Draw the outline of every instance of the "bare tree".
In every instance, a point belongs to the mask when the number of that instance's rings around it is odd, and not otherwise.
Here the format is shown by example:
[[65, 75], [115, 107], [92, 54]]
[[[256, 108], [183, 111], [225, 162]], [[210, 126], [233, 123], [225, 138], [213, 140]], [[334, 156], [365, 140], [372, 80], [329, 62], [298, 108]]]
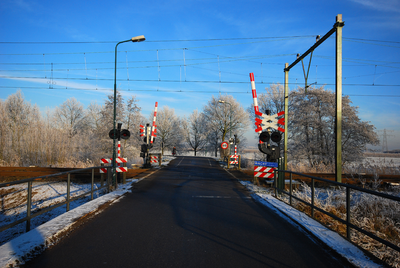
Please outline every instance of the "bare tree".
[[208, 142], [207, 137], [209, 130], [207, 126], [207, 122], [203, 113], [199, 113], [196, 109], [189, 117], [188, 119], [183, 120], [184, 131], [187, 143], [194, 150], [194, 154], [196, 157], [197, 152], [204, 149]]
[[59, 127], [68, 131], [70, 139], [79, 132], [78, 131], [82, 126], [84, 122], [84, 114], [83, 105], [74, 98], [70, 98], [63, 103], [60, 107], [56, 107], [54, 114]]
[[[104, 124], [108, 126], [108, 128], [112, 129], [113, 127], [114, 106], [114, 96], [115, 95], [112, 94], [108, 95], [104, 105], [102, 113]], [[116, 118], [117, 122], [121, 122], [123, 121], [125, 109], [124, 102], [123, 98], [119, 91], [117, 91], [116, 106]]]
[[[304, 89], [299, 87], [289, 93], [289, 118], [285, 118], [288, 122], [288, 138], [289, 154], [292, 159], [301, 160], [306, 160], [311, 167], [318, 167], [319, 165], [332, 166], [335, 154], [335, 94], [330, 91], [324, 89], [324, 87], [316, 88], [309, 88], [308, 93], [304, 93]], [[343, 111], [342, 112], [342, 158], [343, 164], [360, 159], [367, 144], [377, 144], [378, 140], [375, 127], [368, 122], [362, 121], [358, 116], [358, 112], [357, 107], [351, 106], [351, 102], [348, 96], [344, 96], [342, 100]], [[258, 98], [260, 111], [263, 112], [267, 109], [273, 114], [284, 110], [284, 97], [283, 88], [279, 83], [266, 88], [266, 93], [259, 94]], [[252, 106], [247, 109], [251, 114], [252, 121], [254, 122], [254, 107]]]
[[[244, 132], [249, 123], [249, 115], [241, 105], [230, 95], [221, 95], [217, 98], [213, 97], [204, 108], [203, 112], [211, 131], [217, 130], [221, 137], [222, 142], [226, 139], [226, 135], [232, 134], [232, 136], [237, 133]], [[223, 102], [219, 102], [220, 99]]]
[[[160, 147], [162, 155], [164, 153], [164, 149], [167, 148], [172, 150], [172, 148], [180, 146], [183, 139], [182, 128], [180, 120], [175, 113], [174, 109], [169, 108], [168, 106], [163, 106], [157, 113], [157, 117], [156, 121], [157, 129], [156, 146]], [[151, 123], [153, 119], [153, 112], [149, 117]]]
[[[265, 113], [265, 110], [270, 110], [271, 114], [275, 114], [279, 112], [284, 111], [284, 88], [282, 85], [278, 83], [279, 84], [273, 84], [268, 88], [264, 88], [266, 89], [266, 93], [264, 94], [260, 94], [258, 98], [258, 102], [259, 108], [261, 112]], [[254, 107], [253, 110], [254, 112]]]
[[101, 113], [104, 107], [100, 105], [95, 102], [91, 102], [88, 106], [86, 110], [85, 116], [86, 118], [86, 123], [89, 128], [94, 131], [97, 132], [102, 128], [104, 127], [102, 121], [102, 115]]
[[[111, 141], [108, 137], [108, 131], [112, 128], [113, 106], [113, 97], [109, 97], [103, 106], [92, 102], [86, 110], [75, 98], [69, 99], [52, 111], [48, 110], [43, 117], [37, 106], [25, 101], [20, 90], [16, 94], [12, 94], [4, 101], [0, 100], [0, 165], [13, 165], [17, 166], [36, 165], [47, 166], [45, 165], [76, 167], [92, 164], [111, 151]], [[117, 113], [119, 120], [125, 124], [126, 128], [134, 127], [140, 119], [140, 109], [134, 96], [124, 105], [122, 96], [118, 94], [117, 104], [118, 108]], [[137, 153], [134, 146], [130, 144], [130, 152]]]
[[[290, 94], [291, 102], [289, 116], [289, 130], [292, 135], [289, 143], [291, 155], [296, 159], [302, 159], [306, 158], [311, 167], [315, 167], [321, 164], [325, 166], [330, 166], [334, 163], [335, 151], [335, 94], [321, 87], [319, 88], [310, 88], [306, 95], [303, 89], [298, 89]], [[358, 160], [362, 158], [367, 144], [378, 144], [379, 142], [374, 126], [368, 122], [361, 120], [358, 116], [358, 107], [351, 106], [351, 102], [348, 96], [344, 96], [342, 100], [343, 111], [342, 112], [342, 159], [343, 165], [350, 161]]]
[[209, 144], [211, 150], [214, 151], [214, 154], [216, 158], [218, 155], [218, 150], [220, 147], [221, 141], [222, 143], [220, 134], [218, 130], [212, 129], [210, 128], [209, 132], [208, 133], [207, 137]]
[[123, 123], [124, 122], [123, 128], [130, 130], [131, 136], [129, 140], [123, 140], [123, 152], [128, 151], [132, 155], [139, 155], [140, 152], [139, 147], [142, 142], [141, 136], [137, 135], [139, 129], [139, 125], [144, 121], [144, 117], [140, 114], [141, 108], [138, 104], [138, 100], [135, 96], [131, 96], [126, 103], [125, 112]]
[[5, 102], [0, 99], [0, 165], [2, 165], [8, 161], [6, 161], [8, 153], [7, 147], [8, 149], [9, 147], [9, 120], [8, 116], [6, 112], [6, 106]]

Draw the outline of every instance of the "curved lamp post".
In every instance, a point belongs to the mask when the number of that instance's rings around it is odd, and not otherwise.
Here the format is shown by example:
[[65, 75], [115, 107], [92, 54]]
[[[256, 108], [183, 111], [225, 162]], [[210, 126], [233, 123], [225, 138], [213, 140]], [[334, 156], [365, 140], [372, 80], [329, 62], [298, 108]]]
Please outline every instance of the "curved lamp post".
[[114, 83], [114, 93], [113, 110], [114, 108], [113, 115], [113, 131], [114, 135], [113, 144], [112, 168], [113, 178], [112, 184], [116, 186], [116, 153], [115, 142], [117, 137], [116, 128], [116, 85], [117, 65], [117, 48], [119, 44], [127, 42], [138, 42], [145, 41], [145, 39], [144, 35], [139, 35], [141, 36], [132, 37], [131, 39], [123, 41], [117, 43], [115, 47], [115, 62]]

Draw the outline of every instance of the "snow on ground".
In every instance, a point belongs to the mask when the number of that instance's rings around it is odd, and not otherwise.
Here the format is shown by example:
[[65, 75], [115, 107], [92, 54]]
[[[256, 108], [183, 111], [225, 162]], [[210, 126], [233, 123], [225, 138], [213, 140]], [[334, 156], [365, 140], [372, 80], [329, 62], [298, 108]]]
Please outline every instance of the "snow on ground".
[[[13, 191], [13, 193], [3, 195], [1, 200], [2, 206], [0, 216], [0, 222], [2, 226], [9, 224], [27, 216], [26, 206], [27, 192], [27, 183], [20, 184], [2, 188], [3, 191]], [[32, 201], [31, 212], [32, 214], [45, 208], [66, 201], [66, 196], [67, 182], [63, 181], [59, 182], [32, 182]], [[43, 223], [56, 217], [66, 212], [66, 205], [64, 205], [32, 219], [31, 222], [31, 229], [35, 228]], [[20, 234], [25, 232], [26, 226], [25, 222], [1, 232], [0, 245]], [[91, 190], [91, 184], [83, 184], [71, 183], [70, 190], [70, 194], [71, 198], [85, 193]], [[90, 193], [89, 195], [69, 203], [71, 210], [81, 205], [90, 201]], [[95, 192], [93, 196], [95, 198], [105, 194], [105, 189], [100, 190]], [[94, 190], [99, 189], [101, 184], [97, 182], [94, 186]]]
[[308, 216], [283, 202], [275, 198], [270, 194], [264, 188], [253, 185], [251, 182], [245, 181], [241, 181], [239, 182], [252, 192], [252, 198], [257, 202], [272, 209], [282, 217], [287, 219], [291, 223], [296, 226], [299, 224], [304, 228], [315, 235], [319, 239], [346, 259], [351, 263], [357, 267], [366, 267], [370, 268], [375, 267], [383, 267], [375, 263], [369, 258], [357, 247], [345, 239], [335, 232], [330, 230]]
[[132, 183], [135, 183], [142, 180], [157, 171], [157, 170], [140, 179], [131, 179], [125, 184], [118, 186], [118, 189], [77, 207], [37, 227], [26, 233], [25, 233], [1, 246], [0, 247], [0, 268], [12, 266], [10, 265], [18, 266], [18, 264], [22, 264], [27, 260], [41, 253], [48, 247], [58, 242], [62, 237], [62, 233], [69, 230], [76, 221], [89, 213], [99, 213], [99, 208], [104, 204], [111, 202], [118, 202], [120, 198], [122, 198], [124, 194], [130, 192]]
[[[31, 231], [24, 233], [26, 224], [25, 222], [2, 232], [0, 240], [0, 268], [5, 267], [16, 266], [37, 255], [53, 244], [57, 243], [68, 230], [82, 217], [90, 213], [95, 214], [100, 213], [99, 209], [103, 204], [117, 202], [125, 193], [130, 192], [131, 185], [144, 179], [158, 170], [158, 165], [153, 165], [155, 171], [139, 179], [128, 179], [126, 184], [119, 184], [117, 190], [107, 194], [103, 189], [94, 193], [94, 200], [90, 201], [90, 194], [87, 196], [74, 201], [70, 202], [70, 211], [66, 212], [66, 205], [61, 206], [41, 215], [36, 217], [31, 220]], [[32, 189], [32, 213], [41, 209], [66, 200], [66, 182], [34, 182]], [[12, 189], [16, 194], [9, 194], [1, 200], [3, 206], [0, 215], [0, 223], [3, 226], [22, 218], [26, 217], [26, 184], [22, 184], [1, 188], [4, 190]], [[83, 184], [71, 183], [70, 192], [72, 198], [91, 190], [91, 184]], [[163, 160], [162, 166], [166, 165], [175, 157], [166, 157]], [[13, 203], [22, 203], [14, 208], [6, 208]], [[98, 183], [94, 185], [94, 189], [98, 189], [101, 185]]]

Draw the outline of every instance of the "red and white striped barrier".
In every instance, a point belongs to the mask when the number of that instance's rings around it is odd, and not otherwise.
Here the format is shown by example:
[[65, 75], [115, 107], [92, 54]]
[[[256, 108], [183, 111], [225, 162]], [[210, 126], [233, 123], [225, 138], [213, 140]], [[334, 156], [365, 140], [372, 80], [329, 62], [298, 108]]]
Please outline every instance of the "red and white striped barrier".
[[230, 161], [230, 164], [238, 164], [238, 155], [232, 155], [229, 157], [236, 159], [232, 161]]
[[145, 126], [141, 125], [140, 126], [140, 137], [145, 136]]
[[[121, 163], [127, 163], [127, 158], [117, 157], [116, 159], [116, 163], [120, 164]], [[100, 161], [101, 165], [102, 164], [112, 163], [112, 159], [110, 158], [102, 158]], [[127, 172], [128, 168], [124, 167], [116, 167], [116, 172]], [[100, 173], [107, 173], [107, 168], [100, 168]]]
[[254, 167], [254, 177], [265, 178], [274, 178], [274, 172], [275, 168], [271, 167], [255, 166]]
[[159, 161], [159, 157], [157, 156], [150, 156], [150, 163], [158, 163]]
[[[252, 90], [253, 102], [256, 118], [258, 117], [256, 116], [262, 116], [262, 114], [259, 110], [257, 99], [256, 89], [255, 85], [254, 74], [252, 73], [250, 73], [250, 77], [251, 85]], [[259, 133], [259, 134], [263, 131], [259, 129], [260, 127], [261, 126], [257, 124], [257, 120], [256, 122], [257, 130], [255, 131]]]
[[156, 119], [158, 104], [158, 102], [156, 102], [155, 105], [154, 115], [152, 127], [150, 141], [150, 143], [153, 143], [154, 137], [156, 137], [156, 131], [157, 133], [156, 126]]
[[238, 160], [237, 149], [237, 145], [235, 145], [235, 150], [234, 155], [230, 155], [230, 158], [234, 158], [234, 160], [229, 162], [231, 163], [229, 164], [238, 164]]

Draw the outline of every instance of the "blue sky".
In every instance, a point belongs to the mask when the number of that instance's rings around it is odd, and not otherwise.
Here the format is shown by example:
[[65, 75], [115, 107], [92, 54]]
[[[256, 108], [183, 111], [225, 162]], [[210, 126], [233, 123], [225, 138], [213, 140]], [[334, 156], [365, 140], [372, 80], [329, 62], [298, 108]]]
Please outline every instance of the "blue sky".
[[[146, 42], [121, 44], [118, 48], [117, 86], [125, 97], [136, 95], [146, 117], [153, 110], [155, 101], [159, 101], [159, 107], [166, 106], [174, 109], [178, 115], [188, 115], [195, 109], [201, 109], [213, 95], [232, 94], [246, 109], [252, 102], [249, 72], [255, 73], [257, 93], [261, 94], [270, 83], [284, 83], [284, 64], [294, 62], [297, 53], [303, 53], [314, 44], [316, 35], [324, 35], [334, 26], [336, 14], [343, 14], [343, 95], [349, 95], [354, 105], [359, 106], [359, 114], [362, 120], [369, 121], [379, 130], [393, 130], [388, 138], [389, 149], [400, 149], [400, 1], [391, 0], [303, 1], [210, 1], [206, 0], [196, 1], [91, 1], [3, 0], [0, 6], [0, 98], [5, 99], [20, 88], [26, 99], [43, 110], [56, 107], [72, 96], [86, 106], [92, 101], [102, 104], [108, 94], [112, 93], [114, 74], [114, 51], [116, 43], [138, 35], [145, 35]], [[314, 51], [308, 81], [334, 90], [335, 68], [335, 40], [334, 35]], [[290, 88], [304, 85], [303, 71], [300, 64], [290, 70]]]

